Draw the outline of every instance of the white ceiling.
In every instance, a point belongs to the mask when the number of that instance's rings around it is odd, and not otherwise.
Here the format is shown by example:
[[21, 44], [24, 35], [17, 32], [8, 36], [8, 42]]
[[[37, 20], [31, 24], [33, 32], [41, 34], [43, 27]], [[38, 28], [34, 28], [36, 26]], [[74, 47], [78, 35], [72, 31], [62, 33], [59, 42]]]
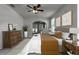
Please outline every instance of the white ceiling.
[[39, 17], [48, 18], [52, 16], [60, 7], [62, 7], [63, 4], [42, 4], [42, 6], [40, 8], [44, 10], [44, 12], [40, 12], [37, 14], [35, 14], [31, 12], [26, 12], [31, 9], [27, 7], [26, 4], [15, 4], [15, 8], [14, 6], [13, 9], [25, 18], [30, 18]]

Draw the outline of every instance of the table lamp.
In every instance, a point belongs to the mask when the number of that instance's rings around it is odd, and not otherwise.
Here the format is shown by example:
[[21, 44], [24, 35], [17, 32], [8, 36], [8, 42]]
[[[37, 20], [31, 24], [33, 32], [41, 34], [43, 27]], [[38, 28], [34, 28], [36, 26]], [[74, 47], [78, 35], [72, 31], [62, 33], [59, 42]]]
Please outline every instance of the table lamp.
[[77, 45], [77, 35], [79, 32], [79, 28], [70, 28], [69, 32], [73, 34], [73, 39], [72, 43]]

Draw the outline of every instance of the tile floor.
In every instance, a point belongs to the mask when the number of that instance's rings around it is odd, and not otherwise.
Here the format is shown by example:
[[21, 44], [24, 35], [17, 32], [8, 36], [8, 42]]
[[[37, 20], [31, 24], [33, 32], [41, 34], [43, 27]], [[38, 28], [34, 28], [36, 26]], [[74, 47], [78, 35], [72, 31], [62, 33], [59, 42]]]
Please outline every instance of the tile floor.
[[26, 45], [30, 39], [28, 38], [26, 39], [25, 39], [15, 46], [11, 48], [8, 48], [0, 50], [0, 55], [17, 55]]

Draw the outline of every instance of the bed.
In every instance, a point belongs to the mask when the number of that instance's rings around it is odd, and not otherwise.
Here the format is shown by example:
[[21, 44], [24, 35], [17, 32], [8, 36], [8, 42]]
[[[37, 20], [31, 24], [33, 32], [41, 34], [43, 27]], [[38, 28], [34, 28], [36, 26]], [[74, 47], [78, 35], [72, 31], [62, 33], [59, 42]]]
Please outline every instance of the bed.
[[59, 55], [60, 53], [59, 49], [58, 40], [56, 38], [52, 37], [49, 35], [45, 33], [41, 34], [41, 51], [42, 55]]
[[53, 36], [58, 42], [60, 52], [64, 52], [62, 50], [63, 39], [59, 38], [57, 38]]
[[[60, 54], [59, 47], [59, 42], [55, 37], [51, 37], [51, 36], [45, 33], [41, 33], [43, 34], [37, 34], [33, 35], [33, 36], [26, 46], [25, 47], [19, 54], [24, 55], [34, 55], [32, 54], [37, 55], [59, 55]], [[26, 51], [26, 52], [25, 53], [25, 51]]]

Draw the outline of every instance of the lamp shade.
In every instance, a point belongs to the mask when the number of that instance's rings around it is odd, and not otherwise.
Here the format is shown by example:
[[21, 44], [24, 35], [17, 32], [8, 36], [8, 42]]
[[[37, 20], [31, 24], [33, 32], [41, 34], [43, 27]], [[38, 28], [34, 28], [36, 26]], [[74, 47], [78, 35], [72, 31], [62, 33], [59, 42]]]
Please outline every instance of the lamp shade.
[[79, 32], [79, 28], [70, 28], [69, 32], [74, 34], [78, 34]]

